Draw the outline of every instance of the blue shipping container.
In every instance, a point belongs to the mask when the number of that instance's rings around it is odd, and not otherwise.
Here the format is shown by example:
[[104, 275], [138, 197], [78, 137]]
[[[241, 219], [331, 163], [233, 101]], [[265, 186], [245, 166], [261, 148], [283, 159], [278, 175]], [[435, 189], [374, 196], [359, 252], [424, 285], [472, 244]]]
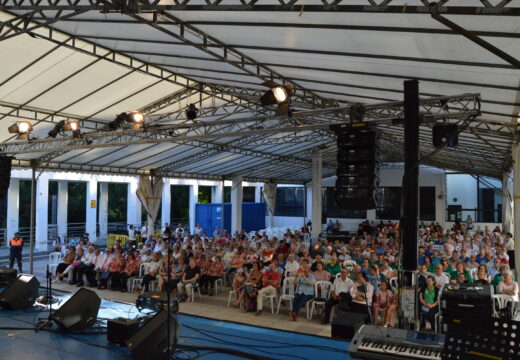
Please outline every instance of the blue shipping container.
[[[203, 230], [208, 236], [212, 235], [217, 225], [222, 229], [222, 204], [213, 204], [196, 204], [196, 223], [200, 224]], [[246, 232], [259, 230], [265, 228], [265, 221], [266, 207], [265, 203], [242, 203], [242, 229], [246, 231]], [[224, 203], [224, 229], [231, 230], [231, 203]]]

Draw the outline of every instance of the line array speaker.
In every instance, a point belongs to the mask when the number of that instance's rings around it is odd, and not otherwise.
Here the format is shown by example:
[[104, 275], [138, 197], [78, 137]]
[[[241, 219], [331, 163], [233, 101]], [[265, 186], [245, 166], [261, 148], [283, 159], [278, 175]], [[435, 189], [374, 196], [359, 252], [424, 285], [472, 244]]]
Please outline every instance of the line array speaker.
[[379, 180], [378, 174], [377, 151], [377, 136], [375, 131], [371, 128], [363, 124], [363, 126], [339, 125], [332, 126], [331, 130], [335, 132], [337, 136], [337, 177], [335, 185], [335, 201], [340, 209], [366, 210], [375, 208], [377, 204], [377, 199]]

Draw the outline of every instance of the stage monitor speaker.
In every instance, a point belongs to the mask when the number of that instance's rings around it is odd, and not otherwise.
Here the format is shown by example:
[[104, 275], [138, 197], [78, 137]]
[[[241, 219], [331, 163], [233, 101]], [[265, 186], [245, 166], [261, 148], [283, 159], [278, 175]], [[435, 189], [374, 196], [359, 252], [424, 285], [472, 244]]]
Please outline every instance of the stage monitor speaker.
[[355, 312], [339, 312], [333, 319], [331, 323], [331, 338], [337, 338], [344, 339], [348, 341], [352, 340], [358, 329], [364, 324], [370, 324], [370, 319], [368, 314], [359, 313]]
[[8, 190], [10, 183], [11, 173], [12, 161], [12, 157], [4, 156], [0, 156], [0, 199], [6, 198]]
[[135, 319], [117, 318], [115, 319], [111, 319], [107, 321], [107, 339], [109, 342], [117, 344], [122, 346], [126, 346], [126, 341], [128, 341], [140, 328], [141, 319]]
[[0, 267], [0, 285], [2, 285], [6, 286], [12, 283], [16, 280], [17, 276], [17, 270], [12, 268], [4, 267]]
[[155, 316], [142, 326], [140, 330], [127, 341], [127, 345], [133, 356], [138, 360], [167, 360], [167, 349], [168, 345], [167, 332], [167, 325], [168, 315], [170, 318], [170, 349], [172, 353], [179, 339], [180, 327], [174, 315], [163, 309], [155, 315]]
[[17, 310], [26, 308], [32, 306], [35, 302], [38, 295], [40, 284], [35, 276], [27, 274], [20, 274], [0, 295], [0, 307], [10, 310]]
[[433, 126], [432, 133], [432, 142], [434, 146], [438, 148], [443, 146], [450, 147], [454, 147], [458, 145], [458, 126], [455, 124], [438, 124]]
[[52, 315], [51, 319], [54, 320], [61, 329], [69, 331], [78, 330], [84, 330], [92, 327], [96, 322], [101, 300], [95, 292], [87, 289], [81, 288], [62, 306]]

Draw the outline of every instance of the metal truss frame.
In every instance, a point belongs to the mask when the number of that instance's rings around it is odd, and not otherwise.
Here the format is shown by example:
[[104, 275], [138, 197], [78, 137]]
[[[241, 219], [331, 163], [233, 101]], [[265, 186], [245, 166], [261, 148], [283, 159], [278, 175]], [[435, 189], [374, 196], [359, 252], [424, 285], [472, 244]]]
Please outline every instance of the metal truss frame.
[[[117, 6], [102, 0], [89, 0], [88, 4], [75, 0], [55, 0], [44, 5], [34, 0], [1, 0], [0, 9], [13, 10], [95, 10], [107, 12], [118, 12], [129, 13], [170, 11], [238, 11], [287, 12], [343, 12], [366, 13], [383, 13], [428, 14], [431, 9], [427, 0], [411, 0], [407, 5], [391, 5], [399, 2], [395, 0], [366, 0], [366, 4], [352, 5], [342, 5], [348, 0], [325, 0], [312, 5], [303, 0], [278, 0], [278, 4], [265, 0], [243, 0], [237, 5], [222, 4], [222, 0], [207, 0], [205, 4], [191, 5], [192, 0], [162, 0], [159, 5], [159, 0], [132, 2], [121, 2], [122, 5]], [[479, 3], [475, 2], [475, 6], [449, 6], [449, 0], [440, 0], [439, 5], [439, 13], [449, 15], [467, 15], [520, 16], [520, 8], [508, 6], [511, 0], [504, 0], [496, 5], [491, 4], [488, 0], [484, 0]]]

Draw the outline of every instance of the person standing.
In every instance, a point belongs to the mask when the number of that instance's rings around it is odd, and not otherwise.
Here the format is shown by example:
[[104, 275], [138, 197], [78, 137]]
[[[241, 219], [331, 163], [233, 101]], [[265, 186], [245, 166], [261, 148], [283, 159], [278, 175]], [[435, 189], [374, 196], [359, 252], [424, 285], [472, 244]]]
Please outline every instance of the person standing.
[[14, 236], [10, 241], [10, 258], [9, 256], [10, 263], [9, 268], [13, 268], [15, 260], [17, 261], [19, 272], [22, 273], [22, 258], [23, 240], [20, 236], [19, 232], [15, 232]]
[[130, 225], [128, 232], [128, 244], [130, 248], [135, 245], [136, 245], [136, 233], [134, 227], [134, 225]]

